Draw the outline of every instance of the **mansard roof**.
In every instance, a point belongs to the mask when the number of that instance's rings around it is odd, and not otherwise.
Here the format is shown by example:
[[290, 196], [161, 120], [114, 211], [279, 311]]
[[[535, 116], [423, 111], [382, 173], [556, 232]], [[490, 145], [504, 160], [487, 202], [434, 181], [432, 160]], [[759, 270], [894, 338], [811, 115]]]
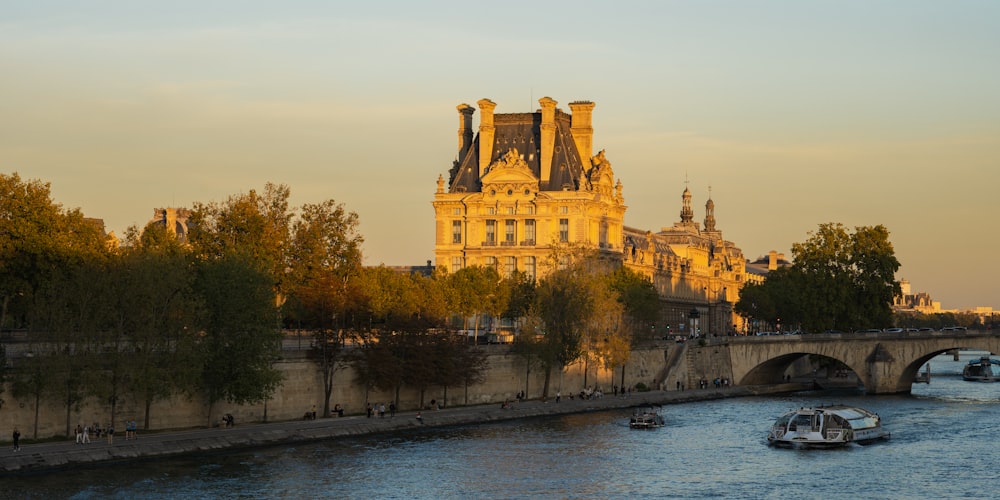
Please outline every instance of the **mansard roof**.
[[[495, 130], [493, 144], [486, 146], [491, 148], [490, 155], [490, 164], [498, 160], [511, 149], [516, 149], [535, 178], [541, 180], [541, 110], [533, 113], [511, 113], [494, 115]], [[571, 134], [571, 115], [556, 109], [555, 118], [555, 139], [552, 153], [551, 172], [548, 184], [539, 186], [544, 191], [575, 190], [579, 189], [586, 170], [584, 160], [589, 164], [589, 158], [582, 159]], [[470, 148], [462, 157], [458, 158], [450, 172], [449, 192], [479, 192], [483, 189], [479, 171], [480, 150], [483, 146], [477, 133]]]

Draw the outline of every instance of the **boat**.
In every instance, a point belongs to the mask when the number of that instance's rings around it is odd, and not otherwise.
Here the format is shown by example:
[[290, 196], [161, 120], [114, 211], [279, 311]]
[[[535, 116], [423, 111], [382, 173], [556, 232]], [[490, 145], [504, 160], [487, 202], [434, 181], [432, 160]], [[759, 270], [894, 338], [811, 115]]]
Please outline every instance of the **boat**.
[[988, 356], [982, 356], [980, 359], [971, 361], [963, 368], [962, 376], [964, 380], [969, 381], [995, 382], [1000, 381], [1000, 360], [993, 359]]
[[890, 433], [882, 427], [880, 416], [863, 408], [842, 405], [802, 408], [790, 411], [780, 416], [771, 427], [767, 437], [769, 445], [782, 447], [831, 448], [845, 446], [850, 443], [865, 444], [890, 438]]
[[633, 429], [649, 429], [658, 428], [664, 426], [664, 418], [654, 408], [650, 407], [648, 408], [636, 409], [632, 416], [630, 418], [629, 427]]

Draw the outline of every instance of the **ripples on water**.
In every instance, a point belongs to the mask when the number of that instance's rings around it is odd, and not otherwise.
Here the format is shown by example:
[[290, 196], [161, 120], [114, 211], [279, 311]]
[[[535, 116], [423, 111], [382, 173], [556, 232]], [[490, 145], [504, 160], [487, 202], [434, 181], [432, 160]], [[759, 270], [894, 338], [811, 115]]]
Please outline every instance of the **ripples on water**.
[[[720, 400], [664, 407], [666, 427], [650, 431], [629, 430], [626, 410], [444, 429], [427, 429], [411, 434], [337, 440], [315, 444], [61, 472], [50, 475], [5, 480], [5, 494], [20, 498], [348, 498], [634, 498], [885, 498], [890, 499], [978, 497], [997, 488], [994, 442], [999, 434], [1000, 385], [961, 381], [961, 363], [942, 356], [932, 361], [932, 384], [915, 384], [912, 396], [873, 397], [853, 392], [837, 394], [804, 393], [779, 397]], [[835, 450], [791, 450], [766, 447], [765, 433], [773, 420], [785, 410], [801, 406], [834, 403], [856, 404], [880, 413], [893, 438], [886, 443]]]

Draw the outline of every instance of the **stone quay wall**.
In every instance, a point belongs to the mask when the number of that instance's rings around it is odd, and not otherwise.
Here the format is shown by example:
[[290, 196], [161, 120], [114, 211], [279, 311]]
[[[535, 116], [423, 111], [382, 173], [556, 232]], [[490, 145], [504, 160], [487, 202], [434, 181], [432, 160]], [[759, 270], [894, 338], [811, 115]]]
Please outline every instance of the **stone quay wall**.
[[[218, 401], [210, 410], [204, 398], [179, 396], [153, 403], [150, 410], [150, 430], [158, 430], [219, 426], [222, 415], [230, 412], [238, 423], [283, 421], [301, 419], [314, 406], [322, 413], [324, 395], [322, 377], [317, 365], [307, 357], [307, 350], [286, 349], [276, 367], [285, 375], [282, 385], [268, 402], [251, 405], [238, 405]], [[431, 400], [451, 407], [468, 405], [497, 404], [505, 400], [514, 400], [519, 391], [524, 391], [529, 399], [541, 398], [545, 374], [536, 367], [528, 368], [523, 358], [511, 353], [509, 345], [482, 346], [488, 353], [488, 367], [484, 383], [468, 387], [431, 387], [424, 393], [423, 406], [428, 408]], [[686, 365], [693, 359], [700, 359], [701, 354], [682, 356], [667, 374], [667, 361], [685, 345], [661, 341], [656, 344], [635, 349], [624, 369], [624, 386], [633, 386], [640, 383], [653, 389], [673, 389], [672, 382], [680, 377], [687, 379], [686, 387], [693, 388], [695, 376], [705, 370], [692, 370]], [[620, 366], [612, 371], [600, 367], [594, 362], [580, 361], [551, 374], [549, 397], [553, 399], [558, 391], [565, 398], [588, 388], [598, 389], [611, 394], [614, 385], [622, 385], [623, 375]], [[387, 404], [394, 398], [390, 391], [367, 391], [356, 382], [353, 370], [347, 367], [337, 370], [329, 405], [341, 404], [347, 414], [363, 414], [367, 404]], [[34, 437], [35, 405], [33, 400], [14, 398], [8, 384], [1, 396], [5, 401], [0, 410], [0, 427], [8, 432], [16, 426], [26, 440]], [[38, 439], [66, 435], [67, 409], [56, 401], [42, 400], [38, 409]], [[98, 424], [103, 428], [109, 424], [111, 408], [92, 398], [69, 410], [69, 426]], [[141, 401], [125, 399], [117, 405], [114, 427], [121, 431], [126, 420], [135, 420], [143, 427], [144, 409]], [[404, 387], [400, 394], [400, 412], [420, 409], [420, 393]], [[728, 359], [727, 355], [712, 358], [710, 373], [723, 373], [714, 367]]]

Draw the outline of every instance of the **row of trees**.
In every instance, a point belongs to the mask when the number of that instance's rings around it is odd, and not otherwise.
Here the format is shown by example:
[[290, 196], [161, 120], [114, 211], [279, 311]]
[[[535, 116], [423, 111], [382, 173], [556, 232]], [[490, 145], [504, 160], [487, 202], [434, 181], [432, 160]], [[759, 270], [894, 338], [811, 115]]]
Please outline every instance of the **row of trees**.
[[523, 323], [532, 334], [519, 336], [518, 352], [548, 372], [581, 359], [611, 367], [624, 365], [636, 326], [652, 324], [659, 303], [651, 282], [578, 249], [559, 249], [551, 262], [574, 262], [537, 283], [522, 274], [501, 278], [495, 269], [476, 267], [428, 276], [397, 273], [384, 267], [362, 268], [357, 215], [332, 201], [289, 208], [287, 186], [268, 184], [263, 191], [232, 196], [223, 202], [195, 203], [188, 224], [188, 240], [183, 243], [159, 225], [129, 228], [120, 247], [109, 247], [100, 227], [75, 210], [65, 210], [50, 199], [49, 185], [0, 173], [0, 329], [26, 331], [28, 342], [20, 345], [11, 377], [16, 398], [33, 400], [37, 412], [42, 400], [58, 400], [65, 406], [67, 434], [74, 410], [90, 397], [107, 405], [114, 421], [122, 401], [142, 402], [146, 428], [152, 403], [178, 394], [201, 395], [209, 408], [223, 400], [239, 404], [265, 402], [282, 382], [274, 364], [281, 354], [282, 327], [314, 331], [312, 355], [324, 377], [326, 415], [335, 375], [342, 366], [354, 365], [358, 383], [370, 389], [398, 391], [405, 386], [423, 391], [430, 387], [464, 387], [480, 381], [485, 367], [484, 354], [451, 332], [457, 328], [479, 330], [480, 317], [503, 317]]

